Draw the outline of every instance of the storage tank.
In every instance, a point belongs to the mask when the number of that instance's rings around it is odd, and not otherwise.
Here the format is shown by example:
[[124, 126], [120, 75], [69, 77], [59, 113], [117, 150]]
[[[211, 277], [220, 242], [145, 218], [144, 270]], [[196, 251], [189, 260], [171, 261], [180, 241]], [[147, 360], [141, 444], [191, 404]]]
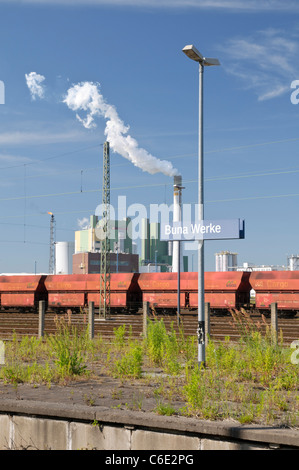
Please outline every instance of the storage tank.
[[229, 269], [234, 271], [236, 270], [238, 265], [237, 258], [237, 253], [232, 253], [231, 256], [231, 269]]
[[299, 269], [299, 255], [291, 255], [288, 259], [288, 266], [290, 271], [298, 271]]
[[215, 254], [216, 260], [216, 269], [215, 267], [216, 272], [221, 272], [222, 270], [222, 259], [221, 254], [217, 253]]
[[218, 272], [235, 271], [237, 268], [237, 253], [233, 253], [226, 251], [222, 251], [224, 252], [217, 253], [215, 254], [216, 258], [216, 272]]
[[72, 257], [75, 250], [75, 246], [74, 242], [67, 242], [56, 242], [55, 247], [56, 260], [55, 273], [58, 274], [62, 274], [66, 275], [68, 274], [72, 274]]

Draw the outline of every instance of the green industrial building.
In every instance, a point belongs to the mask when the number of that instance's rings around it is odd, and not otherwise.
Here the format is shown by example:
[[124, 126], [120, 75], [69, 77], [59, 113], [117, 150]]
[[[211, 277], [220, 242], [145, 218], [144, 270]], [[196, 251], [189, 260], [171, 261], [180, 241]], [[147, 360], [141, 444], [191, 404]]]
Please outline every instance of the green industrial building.
[[[88, 228], [75, 232], [75, 253], [90, 252], [100, 251], [101, 245], [99, 234], [101, 226], [100, 225], [101, 220], [97, 215], [92, 215], [90, 218], [90, 224]], [[110, 228], [111, 232], [110, 243], [110, 248], [113, 253], [117, 251], [122, 253], [133, 254], [134, 248], [130, 231], [130, 224], [131, 218], [126, 218], [128, 219], [117, 221], [110, 221]]]
[[[145, 272], [150, 270], [154, 271], [167, 272], [172, 270], [172, 243], [167, 241], [160, 241], [160, 223], [156, 222], [150, 223], [149, 220], [144, 218], [141, 223], [141, 245], [140, 270]], [[188, 257], [184, 255], [183, 260], [184, 272], [188, 271]]]

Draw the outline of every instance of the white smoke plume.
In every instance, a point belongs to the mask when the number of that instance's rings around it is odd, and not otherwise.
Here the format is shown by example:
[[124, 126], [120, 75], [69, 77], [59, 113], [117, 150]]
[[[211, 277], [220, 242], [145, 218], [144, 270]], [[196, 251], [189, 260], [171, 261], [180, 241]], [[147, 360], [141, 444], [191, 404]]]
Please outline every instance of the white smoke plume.
[[[85, 128], [91, 128], [96, 127], [94, 120], [97, 116], [105, 118], [106, 122], [105, 134], [112, 150], [130, 161], [137, 167], [151, 174], [160, 172], [168, 176], [174, 176], [180, 173], [173, 167], [171, 163], [165, 160], [161, 160], [150, 154], [144, 149], [139, 147], [138, 142], [128, 134], [129, 129], [119, 117], [115, 107], [113, 105], [107, 104], [99, 90], [99, 84], [90, 82], [82, 82], [72, 86], [68, 91], [63, 101], [71, 110], [76, 111], [76, 118], [83, 124]], [[81, 118], [77, 111], [86, 111], [86, 118]]]
[[37, 74], [36, 72], [32, 72], [28, 74], [25, 74], [26, 82], [31, 94], [33, 100], [36, 100], [37, 97], [41, 99], [44, 98], [44, 86], [40, 84], [46, 79], [43, 75]]

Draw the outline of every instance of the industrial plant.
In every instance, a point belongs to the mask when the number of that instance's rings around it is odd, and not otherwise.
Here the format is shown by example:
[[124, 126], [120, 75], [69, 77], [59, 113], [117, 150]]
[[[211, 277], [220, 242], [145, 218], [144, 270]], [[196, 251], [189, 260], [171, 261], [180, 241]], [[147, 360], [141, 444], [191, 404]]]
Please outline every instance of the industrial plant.
[[[102, 216], [90, 215], [88, 226], [74, 232], [74, 241], [56, 241], [56, 222], [53, 212], [48, 212], [50, 216], [50, 242], [49, 273], [65, 275], [72, 274], [89, 274], [108, 273], [123, 273], [186, 272], [194, 270], [193, 262], [188, 264], [188, 256], [183, 254], [183, 246], [181, 242], [161, 240], [161, 222], [153, 222], [147, 218], [141, 219], [141, 231], [140, 254], [136, 243], [132, 240], [130, 217], [120, 220], [111, 220], [109, 208], [110, 204], [110, 160], [109, 141], [104, 144], [103, 165], [102, 204], [105, 209]], [[238, 253], [227, 251], [215, 253], [215, 272], [238, 271], [292, 271], [299, 270], [299, 255], [288, 255], [286, 266], [258, 265], [248, 262], [238, 263]], [[173, 180], [173, 222], [182, 222], [182, 175], [174, 175]]]
[[[141, 252], [139, 257], [137, 250], [137, 244], [133, 242], [129, 217], [123, 220], [110, 220], [108, 207], [110, 203], [110, 166], [109, 143], [105, 142], [103, 158], [103, 202], [104, 211], [102, 217], [91, 215], [89, 225], [83, 229], [75, 232], [75, 242], [55, 242], [54, 226], [55, 222], [54, 216], [51, 212], [50, 259], [49, 272], [57, 274], [94, 274], [103, 272], [103, 263], [110, 272], [179, 272], [188, 272], [188, 256], [183, 256], [183, 251], [180, 242], [176, 241], [171, 242], [160, 240], [161, 222], [152, 222], [145, 217], [141, 222]], [[181, 219], [182, 201], [182, 176], [174, 176], [173, 193], [173, 220], [178, 223]], [[105, 249], [104, 242], [109, 242], [109, 247]], [[55, 245], [55, 260], [53, 247]]]

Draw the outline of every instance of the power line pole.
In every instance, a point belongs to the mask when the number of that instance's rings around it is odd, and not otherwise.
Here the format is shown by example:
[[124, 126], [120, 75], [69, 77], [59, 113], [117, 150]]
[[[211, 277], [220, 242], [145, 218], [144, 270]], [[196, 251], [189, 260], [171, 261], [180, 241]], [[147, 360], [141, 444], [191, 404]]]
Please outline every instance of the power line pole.
[[101, 248], [100, 292], [99, 314], [105, 318], [110, 315], [110, 159], [109, 142], [104, 142], [103, 159], [103, 177], [102, 200], [103, 210], [102, 225]]

